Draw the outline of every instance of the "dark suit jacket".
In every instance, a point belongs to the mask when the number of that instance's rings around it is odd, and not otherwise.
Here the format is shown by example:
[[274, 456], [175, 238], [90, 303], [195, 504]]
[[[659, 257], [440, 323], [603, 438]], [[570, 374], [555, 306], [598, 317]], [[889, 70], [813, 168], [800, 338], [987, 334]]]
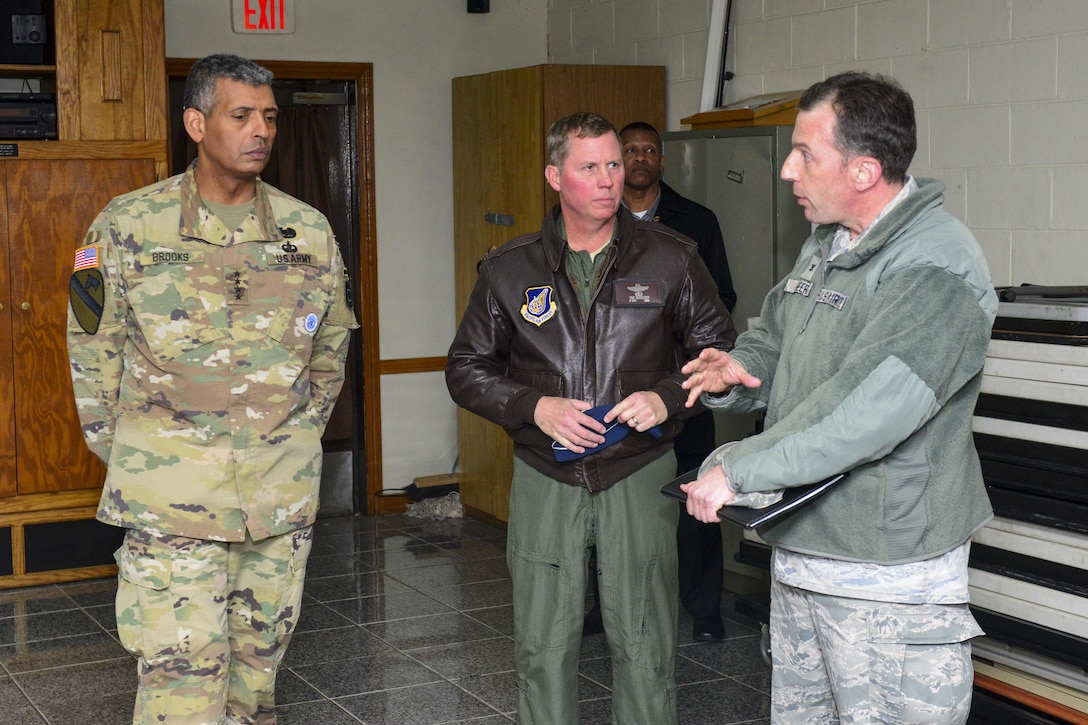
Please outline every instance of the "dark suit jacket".
[[709, 208], [682, 196], [662, 181], [660, 185], [661, 197], [654, 220], [667, 226], [689, 237], [697, 243], [699, 254], [709, 270], [718, 289], [719, 295], [728, 310], [732, 312], [737, 299], [732, 282], [722, 235], [716, 215]]

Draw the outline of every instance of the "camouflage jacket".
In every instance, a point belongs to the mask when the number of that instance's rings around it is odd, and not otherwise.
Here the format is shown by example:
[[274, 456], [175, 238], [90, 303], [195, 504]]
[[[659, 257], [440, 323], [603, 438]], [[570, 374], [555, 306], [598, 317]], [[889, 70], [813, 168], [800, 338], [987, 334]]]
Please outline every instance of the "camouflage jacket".
[[77, 253], [70, 289], [68, 345], [77, 408], [88, 447], [108, 465], [97, 518], [112, 525], [209, 540], [241, 541], [248, 531], [255, 541], [309, 525], [316, 517], [322, 456], [320, 439], [343, 382], [350, 330], [359, 326], [346, 301], [346, 271], [326, 217], [311, 207], [258, 180], [254, 210], [233, 233], [201, 203], [191, 166], [185, 173], [112, 200], [93, 223]]

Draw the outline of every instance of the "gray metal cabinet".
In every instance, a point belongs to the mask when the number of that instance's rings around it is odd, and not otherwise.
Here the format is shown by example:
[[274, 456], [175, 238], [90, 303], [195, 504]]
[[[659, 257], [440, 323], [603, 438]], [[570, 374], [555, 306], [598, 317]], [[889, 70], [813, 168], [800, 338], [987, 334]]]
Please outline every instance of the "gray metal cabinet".
[[[792, 192], [792, 185], [777, 176], [789, 151], [793, 126], [766, 126], [760, 127], [676, 132], [663, 134], [664, 180], [679, 193], [706, 206], [715, 212], [721, 227], [735, 290], [739, 299], [732, 314], [738, 331], [747, 330], [747, 320], [758, 316], [767, 293], [791, 268], [811, 228]], [[752, 432], [756, 416], [733, 416], [721, 414], [716, 416], [718, 441], [734, 440]]]
[[721, 226], [738, 302], [733, 312], [738, 331], [747, 329], [747, 318], [758, 317], [764, 296], [791, 268], [810, 227], [792, 193], [792, 186], [777, 176], [789, 151], [792, 125], [667, 133], [663, 136], [664, 180], [682, 195], [703, 204], [715, 212]]

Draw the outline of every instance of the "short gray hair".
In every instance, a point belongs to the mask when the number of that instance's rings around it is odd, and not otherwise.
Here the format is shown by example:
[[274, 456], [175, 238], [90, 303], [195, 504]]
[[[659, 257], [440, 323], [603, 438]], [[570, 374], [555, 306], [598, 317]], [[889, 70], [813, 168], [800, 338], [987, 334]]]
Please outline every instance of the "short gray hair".
[[193, 108], [205, 114], [210, 113], [216, 102], [216, 82], [221, 79], [228, 79], [254, 87], [271, 86], [274, 75], [268, 69], [240, 56], [229, 54], [213, 54], [200, 59], [193, 64], [186, 81], [183, 97], [183, 107]]
[[548, 131], [546, 144], [550, 164], [561, 169], [570, 150], [570, 139], [571, 135], [581, 138], [596, 138], [611, 133], [616, 136], [619, 142], [619, 136], [614, 126], [610, 121], [596, 113], [586, 112], [577, 112], [564, 117], [553, 123]]

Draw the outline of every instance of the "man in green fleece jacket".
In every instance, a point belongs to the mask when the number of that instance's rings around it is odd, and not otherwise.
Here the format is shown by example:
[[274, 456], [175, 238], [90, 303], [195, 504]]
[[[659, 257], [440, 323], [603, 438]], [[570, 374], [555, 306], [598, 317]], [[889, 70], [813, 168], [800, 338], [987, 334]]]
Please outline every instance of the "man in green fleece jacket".
[[734, 412], [766, 409], [765, 431], [709, 456], [697, 480], [686, 486], [689, 513], [703, 521], [718, 521], [717, 511], [737, 495], [811, 483], [841, 471], [852, 472], [843, 484], [760, 534], [773, 548], [771, 588], [772, 722], [963, 723], [969, 714], [973, 676], [969, 640], [982, 633], [968, 610], [967, 572], [970, 537], [992, 517], [970, 427], [997, 302], [984, 257], [968, 229], [942, 209], [943, 184], [906, 174], [917, 144], [912, 98], [892, 79], [850, 72], [816, 83], [802, 95], [790, 153], [781, 170], [815, 228], [790, 273], [766, 296], [761, 315], [739, 339], [732, 353], [706, 349], [684, 368], [689, 399]]

